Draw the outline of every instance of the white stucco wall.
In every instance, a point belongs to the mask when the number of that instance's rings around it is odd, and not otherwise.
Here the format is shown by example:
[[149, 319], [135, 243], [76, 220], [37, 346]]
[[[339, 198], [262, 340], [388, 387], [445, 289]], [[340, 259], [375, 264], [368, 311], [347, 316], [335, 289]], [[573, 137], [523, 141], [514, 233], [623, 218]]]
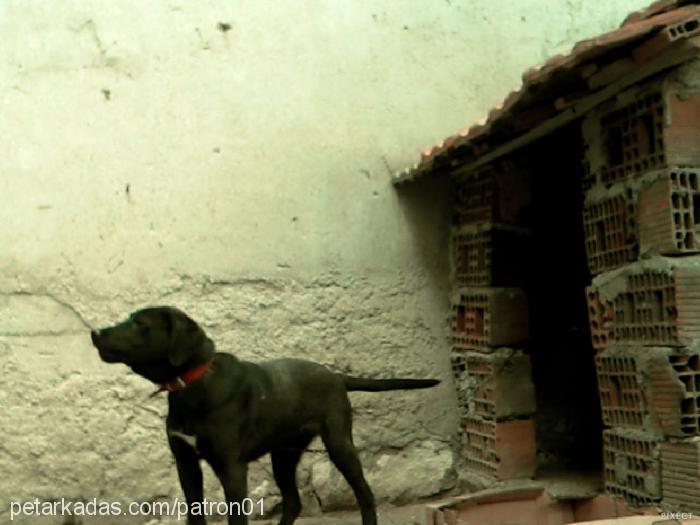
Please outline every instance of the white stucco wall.
[[[63, 1], [2, 0], [0, 6], [0, 338], [0, 522], [12, 500], [98, 497], [114, 500], [168, 498], [180, 494], [161, 428], [165, 399], [146, 400], [152, 386], [121, 368], [100, 363], [89, 343], [87, 327], [110, 324], [138, 306], [167, 303], [183, 308], [204, 325], [220, 349], [252, 360], [281, 355], [303, 356], [360, 374], [438, 376], [446, 381], [437, 389], [411, 394], [355, 395], [356, 439], [379, 500], [407, 500], [450, 486], [450, 439], [457, 425], [447, 347], [447, 215], [444, 185], [424, 184], [396, 193], [388, 174], [415, 162], [421, 149], [473, 122], [517, 85], [523, 70], [581, 39], [615, 27], [629, 11], [646, 5], [644, 1], [586, 2], [582, 0], [362, 1]], [[331, 506], [345, 497], [326, 487], [339, 486], [321, 454], [309, 454], [299, 475], [307, 503]], [[254, 468], [250, 486], [275, 501], [267, 466]], [[425, 480], [403, 475], [402, 467], [424, 466]]]

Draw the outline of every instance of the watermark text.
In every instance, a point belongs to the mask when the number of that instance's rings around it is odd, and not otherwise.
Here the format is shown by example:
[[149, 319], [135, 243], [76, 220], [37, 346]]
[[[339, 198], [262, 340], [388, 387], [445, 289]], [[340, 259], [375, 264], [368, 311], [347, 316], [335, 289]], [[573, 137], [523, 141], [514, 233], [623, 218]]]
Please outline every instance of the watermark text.
[[255, 514], [263, 515], [264, 507], [264, 502], [262, 498], [255, 500], [248, 498], [233, 502], [219, 502], [204, 500], [200, 502], [194, 502], [190, 505], [176, 498], [172, 501], [131, 502], [127, 504], [120, 502], [99, 500], [95, 498], [85, 501], [76, 501], [63, 499], [51, 501], [42, 501], [37, 498], [31, 500], [10, 502], [10, 521], [21, 516], [67, 516], [90, 517], [141, 516], [155, 517], [160, 516], [175, 517], [179, 520], [185, 518], [188, 514], [194, 516], [217, 516], [240, 515], [251, 516]]

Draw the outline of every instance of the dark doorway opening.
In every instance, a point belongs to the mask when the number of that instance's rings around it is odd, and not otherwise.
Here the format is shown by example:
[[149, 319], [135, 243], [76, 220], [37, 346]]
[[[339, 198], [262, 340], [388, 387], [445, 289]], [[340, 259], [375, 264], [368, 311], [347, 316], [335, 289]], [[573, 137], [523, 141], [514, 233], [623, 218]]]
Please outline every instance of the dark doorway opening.
[[530, 310], [530, 335], [527, 350], [531, 358], [537, 401], [536, 419], [538, 474], [561, 471], [589, 472], [602, 472], [602, 425], [593, 350], [590, 336], [585, 289], [591, 280], [586, 258], [583, 220], [582, 155], [582, 140], [579, 126], [571, 125], [541, 140], [523, 152], [519, 160], [530, 168], [532, 208], [528, 216], [532, 233], [530, 276], [528, 283]]

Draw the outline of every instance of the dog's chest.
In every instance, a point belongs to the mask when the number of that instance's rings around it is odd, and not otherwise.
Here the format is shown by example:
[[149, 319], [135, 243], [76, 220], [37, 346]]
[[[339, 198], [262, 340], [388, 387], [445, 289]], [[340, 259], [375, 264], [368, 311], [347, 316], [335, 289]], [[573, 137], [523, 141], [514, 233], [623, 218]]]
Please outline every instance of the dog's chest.
[[196, 451], [198, 451], [197, 444], [197, 436], [194, 434], [185, 432], [185, 431], [168, 428], [167, 432], [170, 437], [175, 438], [181, 440], [191, 447]]

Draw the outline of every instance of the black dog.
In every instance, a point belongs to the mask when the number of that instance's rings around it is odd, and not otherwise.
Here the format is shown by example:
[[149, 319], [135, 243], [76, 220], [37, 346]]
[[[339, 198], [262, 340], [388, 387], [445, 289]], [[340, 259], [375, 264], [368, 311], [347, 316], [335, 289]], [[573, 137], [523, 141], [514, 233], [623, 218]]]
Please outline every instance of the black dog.
[[[214, 344], [197, 324], [184, 313], [172, 307], [154, 307], [133, 312], [126, 321], [111, 327], [91, 332], [92, 341], [103, 361], [125, 363], [136, 373], [168, 390], [169, 411], [166, 423], [169, 443], [176, 461], [180, 482], [190, 510], [192, 505], [203, 501], [202, 473], [199, 462], [200, 457], [209, 463], [221, 482], [229, 503], [240, 502], [247, 496], [247, 464], [270, 451], [274, 476], [282, 495], [282, 513], [280, 525], [292, 525], [300, 512], [301, 505], [296, 483], [296, 468], [301, 456], [314, 436], [320, 435], [332, 461], [352, 487], [360, 507], [363, 525], [376, 525], [377, 521], [373, 495], [365, 479], [352, 438], [352, 416], [347, 391], [380, 391], [432, 387], [440, 381], [429, 379], [366, 379], [337, 374], [316, 363], [297, 359], [278, 359], [258, 364], [242, 361], [227, 353], [215, 353]], [[246, 525], [247, 517], [242, 513], [232, 513], [228, 519], [229, 525]], [[188, 512], [189, 525], [206, 524], [203, 516]]]

